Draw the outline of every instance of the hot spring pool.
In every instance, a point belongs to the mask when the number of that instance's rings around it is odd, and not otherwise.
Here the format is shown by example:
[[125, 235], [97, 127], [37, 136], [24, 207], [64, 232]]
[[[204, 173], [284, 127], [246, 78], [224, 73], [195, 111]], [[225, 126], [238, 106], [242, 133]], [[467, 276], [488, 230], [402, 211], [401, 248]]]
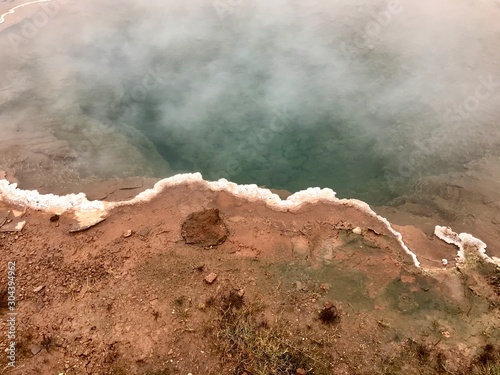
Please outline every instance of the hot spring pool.
[[0, 169], [15, 169], [22, 186], [29, 187], [36, 173], [64, 185], [66, 179], [142, 176], [163, 178], [182, 172], [199, 172], [212, 181], [220, 178], [294, 192], [311, 186], [330, 187], [341, 197], [355, 197], [373, 204], [384, 204], [412, 190], [419, 178], [463, 170], [464, 164], [487, 156], [498, 155], [500, 99], [498, 7], [494, 1], [397, 2], [287, 1], [245, 3], [240, 1], [149, 2], [145, 4], [129, 1], [53, 1], [37, 4], [16, 23], [7, 16], [0, 32], [0, 52], [2, 79], [0, 86]]

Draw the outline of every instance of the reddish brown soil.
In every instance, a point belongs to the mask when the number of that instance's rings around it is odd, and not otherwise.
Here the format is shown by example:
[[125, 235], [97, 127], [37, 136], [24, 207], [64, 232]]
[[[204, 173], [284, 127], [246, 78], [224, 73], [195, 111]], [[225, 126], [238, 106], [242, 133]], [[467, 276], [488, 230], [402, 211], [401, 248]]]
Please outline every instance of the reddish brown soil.
[[[489, 268], [463, 268], [460, 273], [438, 269], [423, 272], [415, 266], [386, 228], [356, 209], [323, 204], [305, 206], [299, 213], [277, 212], [260, 203], [250, 203], [227, 194], [209, 191], [198, 185], [169, 188], [149, 203], [117, 209], [108, 219], [84, 232], [69, 234], [73, 217], [64, 214], [57, 220], [49, 214], [32, 211], [26, 213], [27, 224], [22, 232], [0, 234], [0, 249], [4, 269], [0, 274], [0, 290], [7, 284], [7, 261], [16, 261], [17, 304], [17, 360], [15, 369], [8, 369], [6, 356], [0, 359], [0, 373], [25, 374], [243, 374], [244, 369], [231, 357], [224, 357], [215, 341], [220, 310], [219, 297], [232, 291], [241, 295], [246, 306], [259, 299], [264, 306], [257, 315], [266, 326], [284, 325], [282, 340], [295, 350], [310, 354], [308, 373], [320, 373], [318, 369], [325, 367], [334, 374], [381, 373], [391, 370], [417, 373], [420, 366], [436, 369], [443, 367], [454, 373], [469, 366], [484, 345], [499, 341], [499, 292], [490, 281], [495, 271]], [[187, 245], [181, 235], [182, 224], [190, 214], [217, 208], [230, 234], [220, 246], [204, 247]], [[420, 234], [414, 229], [403, 228], [426, 253], [425, 263], [436, 265], [446, 251], [454, 253], [455, 249]], [[339, 316], [332, 325], [319, 319], [326, 302], [332, 303]], [[7, 310], [1, 309], [0, 348], [2, 354], [7, 345]], [[212, 272], [218, 275], [214, 283], [210, 284], [203, 279]], [[425, 364], [419, 366], [418, 350], [425, 352]], [[362, 228], [362, 234], [352, 233], [355, 227]]]

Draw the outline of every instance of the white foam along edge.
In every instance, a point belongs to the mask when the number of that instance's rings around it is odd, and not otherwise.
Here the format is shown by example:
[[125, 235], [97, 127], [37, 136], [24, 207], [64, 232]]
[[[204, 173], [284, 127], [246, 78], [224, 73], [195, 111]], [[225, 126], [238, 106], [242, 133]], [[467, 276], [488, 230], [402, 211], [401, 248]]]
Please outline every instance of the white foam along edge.
[[225, 191], [237, 197], [243, 198], [251, 202], [261, 201], [272, 209], [281, 211], [296, 210], [304, 204], [312, 204], [320, 202], [333, 203], [355, 208], [381, 222], [395, 237], [401, 247], [412, 259], [415, 266], [420, 268], [420, 263], [415, 253], [411, 251], [405, 243], [401, 234], [393, 228], [388, 220], [374, 212], [367, 203], [354, 199], [338, 199], [335, 192], [331, 189], [313, 187], [296, 193], [283, 200], [276, 194], [265, 188], [261, 188], [254, 184], [250, 185], [239, 185], [224, 179], [216, 181], [205, 181], [200, 173], [191, 173], [189, 174], [180, 174], [158, 181], [153, 188], [145, 190], [130, 200], [117, 202], [89, 201], [84, 193], [61, 196], [50, 194], [41, 194], [34, 190], [21, 190], [17, 188], [17, 184], [11, 184], [6, 180], [0, 180], [0, 198], [10, 203], [27, 207], [34, 209], [61, 214], [67, 211], [94, 212], [105, 214], [116, 207], [132, 205], [151, 200], [166, 188], [183, 184], [198, 183], [213, 191]]
[[456, 262], [461, 263], [465, 261], [465, 247], [472, 247], [476, 249], [481, 258], [483, 258], [487, 262], [500, 266], [500, 258], [495, 257], [491, 257], [486, 254], [486, 248], [487, 246], [484, 242], [468, 233], [461, 233], [459, 234], [453, 231], [450, 227], [440, 226], [436, 226], [434, 233], [438, 238], [449, 244], [455, 245], [458, 248], [457, 253]]

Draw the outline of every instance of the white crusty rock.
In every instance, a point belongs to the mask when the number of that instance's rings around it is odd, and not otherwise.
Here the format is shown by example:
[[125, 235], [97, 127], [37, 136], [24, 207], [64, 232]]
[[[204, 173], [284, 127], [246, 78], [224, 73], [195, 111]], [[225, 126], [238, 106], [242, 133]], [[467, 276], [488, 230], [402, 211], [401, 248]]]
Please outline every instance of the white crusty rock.
[[409, 249], [404, 242], [401, 234], [392, 227], [388, 220], [374, 212], [367, 203], [354, 199], [338, 199], [334, 191], [327, 188], [312, 187], [294, 194], [283, 200], [276, 194], [267, 189], [261, 188], [254, 184], [250, 185], [241, 185], [222, 179], [212, 182], [203, 180], [201, 173], [191, 173], [189, 174], [180, 174], [161, 180], [155, 184], [152, 189], [148, 189], [129, 200], [117, 202], [89, 201], [84, 193], [61, 196], [50, 194], [41, 194], [37, 191], [28, 191], [17, 189], [17, 184], [10, 184], [5, 180], [0, 180], [0, 199], [10, 203], [57, 214], [69, 211], [75, 212], [77, 217], [87, 217], [91, 211], [96, 216], [103, 217], [116, 207], [131, 205], [151, 200], [167, 187], [197, 183], [203, 184], [207, 188], [213, 191], [225, 191], [237, 197], [243, 198], [251, 202], [261, 201], [274, 210], [285, 211], [297, 211], [305, 204], [322, 202], [335, 204], [346, 207], [352, 207], [372, 217], [384, 225], [395, 237], [404, 251], [412, 257], [415, 266], [421, 267], [416, 255]]
[[465, 248], [471, 247], [476, 249], [479, 255], [487, 262], [500, 266], [500, 258], [494, 257], [489, 257], [486, 253], [486, 249], [487, 245], [482, 241], [467, 233], [462, 233], [458, 234], [449, 227], [440, 226], [436, 226], [434, 233], [438, 238], [446, 242], [446, 243], [455, 245], [458, 249], [456, 259], [457, 263], [461, 263], [465, 261]]
[[17, 184], [11, 184], [6, 180], [0, 180], [0, 199], [9, 203], [47, 212], [51, 212], [55, 214], [61, 214], [64, 212], [73, 210], [86, 211], [106, 211], [105, 202], [99, 201], [89, 201], [84, 193], [74, 194], [69, 194], [65, 196], [61, 196], [50, 194], [41, 194], [35, 190], [21, 190], [17, 188]]

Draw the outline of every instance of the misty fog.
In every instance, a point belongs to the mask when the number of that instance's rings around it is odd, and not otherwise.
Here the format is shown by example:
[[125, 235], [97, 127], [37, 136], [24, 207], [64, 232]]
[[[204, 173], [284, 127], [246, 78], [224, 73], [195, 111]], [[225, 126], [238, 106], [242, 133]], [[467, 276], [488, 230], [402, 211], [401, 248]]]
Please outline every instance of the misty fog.
[[34, 17], [0, 31], [0, 167], [45, 173], [56, 163], [63, 163], [71, 175], [105, 177], [142, 175], [164, 177], [181, 172], [201, 172], [206, 179], [226, 178], [239, 183], [250, 183], [294, 191], [311, 186], [330, 187], [344, 197], [354, 197], [380, 203], [400, 194], [420, 177], [459, 169], [467, 162], [484, 156], [500, 154], [500, 6], [497, 0], [331, 1], [243, 1], [239, 0], [193, 1], [53, 1], [42, 4]]

